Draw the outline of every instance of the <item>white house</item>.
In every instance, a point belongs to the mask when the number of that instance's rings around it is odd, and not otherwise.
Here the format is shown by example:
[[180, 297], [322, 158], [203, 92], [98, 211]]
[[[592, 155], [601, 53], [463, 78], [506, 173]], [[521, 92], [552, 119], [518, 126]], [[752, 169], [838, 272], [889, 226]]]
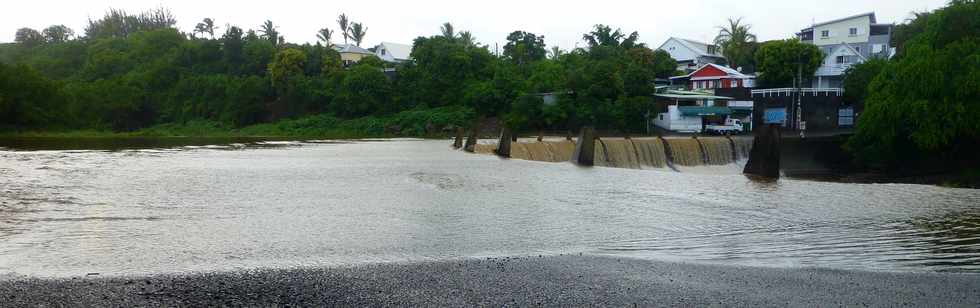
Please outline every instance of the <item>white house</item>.
[[844, 73], [850, 66], [863, 62], [872, 57], [888, 58], [894, 55], [896, 49], [891, 47], [890, 42], [894, 24], [878, 24], [874, 12], [846, 17], [816, 24], [801, 30], [797, 35], [801, 42], [816, 45], [827, 55], [815, 74], [813, 81], [813, 88], [841, 88]]
[[725, 62], [719, 46], [714, 45], [681, 38], [671, 37], [657, 49], [667, 51], [678, 64], [678, 70], [686, 72], [691, 72], [709, 63], [720, 64]]
[[383, 42], [375, 47], [375, 55], [384, 61], [394, 63], [402, 63], [411, 60], [412, 45], [408, 45], [388, 42]]

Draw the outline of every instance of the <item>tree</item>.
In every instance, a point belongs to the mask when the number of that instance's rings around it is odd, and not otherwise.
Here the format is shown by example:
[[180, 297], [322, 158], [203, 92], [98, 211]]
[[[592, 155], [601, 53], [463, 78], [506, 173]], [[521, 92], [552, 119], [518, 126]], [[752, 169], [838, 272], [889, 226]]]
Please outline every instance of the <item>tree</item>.
[[274, 44], [278, 44], [279, 40], [279, 33], [277, 30], [278, 27], [275, 26], [271, 20], [266, 20], [260, 27], [259, 32], [261, 33], [261, 37], [273, 43]]
[[339, 115], [349, 117], [365, 116], [374, 112], [384, 111], [387, 109], [386, 104], [390, 100], [391, 91], [389, 82], [384, 73], [372, 66], [368, 65], [355, 65], [350, 71], [346, 73], [340, 86], [340, 90], [334, 104], [333, 110], [337, 111]]
[[861, 63], [852, 66], [847, 69], [845, 73], [843, 82], [844, 96], [847, 103], [858, 104], [863, 103], [867, 97], [868, 91], [868, 87], [884, 68], [888, 64], [887, 60], [875, 57]]
[[333, 31], [328, 28], [323, 28], [318, 31], [317, 36], [320, 41], [327, 47], [332, 47], [333, 45], [331, 42], [331, 38], [333, 34]]
[[760, 72], [759, 77], [761, 85], [769, 87], [782, 87], [791, 86], [798, 76], [806, 78], [812, 76], [823, 60], [824, 56], [820, 49], [814, 45], [801, 43], [798, 39], [788, 39], [767, 42], [763, 43], [755, 55], [756, 68]]
[[905, 45], [908, 40], [924, 31], [931, 12], [912, 12], [912, 16], [903, 23], [896, 25], [891, 36], [891, 45], [897, 48], [899, 54], [904, 50]]
[[583, 35], [583, 39], [591, 49], [600, 46], [611, 46], [624, 48], [628, 49], [629, 48], [645, 46], [645, 44], [637, 43], [639, 37], [638, 32], [633, 32], [628, 36], [622, 33], [620, 29], [613, 30], [609, 25], [597, 24], [591, 32]]
[[356, 22], [351, 24], [350, 29], [350, 35], [352, 40], [354, 40], [356, 46], [360, 46], [367, 33], [367, 27], [364, 27], [362, 23]]
[[0, 63], [0, 122], [0, 126], [12, 125], [20, 127], [31, 127], [54, 126], [63, 120], [64, 104], [64, 98], [58, 85], [54, 82], [45, 78], [29, 67], [22, 65], [10, 66]]
[[215, 26], [214, 21], [210, 18], [204, 18], [202, 22], [197, 24], [195, 28], [195, 32], [203, 34], [206, 33], [210, 35], [213, 40], [214, 36], [214, 31], [219, 28]]
[[514, 31], [507, 36], [508, 43], [504, 46], [503, 56], [522, 69], [532, 62], [539, 61], [545, 59], [547, 52], [545, 48], [544, 36], [538, 36], [532, 33], [521, 31]]
[[450, 38], [448, 39], [453, 39], [456, 37], [453, 25], [449, 22], [446, 22], [440, 27], [440, 31], [443, 37]]
[[62, 43], [67, 41], [71, 39], [74, 35], [74, 31], [70, 28], [64, 25], [53, 25], [46, 28], [42, 31], [43, 36], [46, 42], [51, 43]]
[[154, 30], [172, 28], [176, 25], [176, 20], [169, 9], [161, 8], [145, 11], [137, 15], [132, 15], [122, 10], [116, 9], [109, 9], [101, 20], [89, 20], [88, 24], [85, 29], [85, 36], [89, 39], [112, 38], [121, 38], [137, 32]]
[[742, 24], [742, 18], [736, 19], [728, 19], [728, 25], [724, 27], [719, 27], [719, 32], [713, 42], [722, 49], [722, 53], [728, 62], [729, 66], [734, 68], [738, 68], [750, 63], [752, 58], [753, 44], [756, 40], [756, 36], [750, 32], [751, 25]]
[[229, 26], [226, 30], [225, 34], [222, 37], [223, 48], [222, 48], [224, 56], [223, 57], [224, 61], [228, 66], [231, 73], [239, 73], [244, 60], [243, 50], [245, 42], [243, 38], [243, 33], [242, 29], [236, 26]]
[[553, 60], [557, 59], [564, 54], [564, 51], [558, 46], [552, 46], [552, 47], [549, 51], [549, 58]]
[[340, 14], [337, 21], [338, 23], [339, 29], [344, 39], [344, 43], [348, 45], [348, 39], [350, 38], [349, 29], [349, 20], [346, 14]]
[[303, 74], [304, 65], [306, 60], [306, 55], [300, 50], [293, 48], [285, 48], [277, 53], [274, 60], [270, 63], [268, 68], [271, 82], [274, 87], [280, 87], [286, 84], [290, 78]]
[[925, 16], [922, 31], [908, 38], [901, 56], [888, 61], [866, 89], [865, 109], [858, 120], [856, 133], [848, 142], [847, 147], [860, 161], [871, 164], [898, 168], [923, 159], [953, 163], [964, 160], [976, 161], [977, 146], [980, 142], [980, 100], [980, 42], [975, 38], [980, 37], [980, 1], [952, 1], [947, 7], [936, 10]]
[[460, 42], [466, 46], [470, 47], [474, 47], [477, 46], [476, 38], [474, 37], [470, 31], [460, 31], [457, 38]]
[[45, 40], [44, 36], [36, 30], [29, 28], [21, 28], [16, 31], [15, 38], [15, 42], [22, 45], [26, 47], [34, 47], [43, 44]]

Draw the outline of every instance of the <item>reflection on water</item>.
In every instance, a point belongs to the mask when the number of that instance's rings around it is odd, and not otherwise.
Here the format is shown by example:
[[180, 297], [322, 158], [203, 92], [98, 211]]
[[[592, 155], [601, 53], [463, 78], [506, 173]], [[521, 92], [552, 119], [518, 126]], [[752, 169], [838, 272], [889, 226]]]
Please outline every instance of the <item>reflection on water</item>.
[[[719, 166], [682, 166], [685, 171], [581, 168], [571, 164], [502, 159], [489, 155], [472, 155], [449, 149], [447, 141], [400, 140], [387, 142], [235, 142], [220, 146], [199, 145], [104, 151], [75, 150], [13, 151], [0, 149], [0, 273], [54, 276], [200, 271], [264, 267], [317, 266], [396, 261], [413, 261], [486, 256], [584, 252], [644, 258], [771, 266], [813, 266], [849, 269], [980, 272], [980, 191], [913, 185], [863, 185], [784, 180], [774, 182], [754, 181]], [[564, 156], [565, 146], [524, 148], [532, 155]], [[636, 160], [640, 166], [664, 161], [638, 150]], [[640, 146], [660, 150], [661, 142]], [[733, 154], [722, 150], [717, 157]]]

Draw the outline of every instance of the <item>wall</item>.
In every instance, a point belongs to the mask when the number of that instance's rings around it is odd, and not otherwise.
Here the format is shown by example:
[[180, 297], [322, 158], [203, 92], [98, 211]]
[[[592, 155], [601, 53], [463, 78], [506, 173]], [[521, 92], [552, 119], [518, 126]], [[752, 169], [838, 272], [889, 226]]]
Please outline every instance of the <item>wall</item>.
[[674, 60], [678, 61], [682, 61], [697, 60], [698, 54], [691, 50], [685, 45], [673, 38], [666, 41], [659, 49], [663, 50], [669, 53]]
[[[871, 23], [870, 16], [864, 16], [821, 26], [814, 27], [813, 31], [814, 35], [813, 44], [821, 46], [845, 43], [860, 43], [867, 42], [870, 35], [870, 27]], [[856, 36], [849, 35], [849, 28], [857, 28], [858, 32]], [[822, 37], [822, 33], [825, 29], [830, 31], [829, 37]]]
[[[840, 108], [845, 105], [841, 96], [829, 95], [819, 95], [815, 96], [809, 94], [802, 96], [802, 102], [803, 120], [806, 121], [806, 131], [829, 131], [839, 129], [838, 124], [838, 113]], [[781, 107], [786, 108], [787, 118], [789, 125], [795, 123], [794, 119], [795, 115], [793, 99], [792, 95], [763, 97], [757, 96], [753, 100], [755, 104], [753, 112], [753, 126], [758, 127], [763, 124], [763, 116], [766, 108], [776, 108]]]
[[668, 112], [659, 114], [653, 119], [654, 125], [671, 131], [686, 132], [700, 132], [702, 129], [702, 122], [701, 117], [686, 117], [681, 114], [677, 106], [668, 106]]

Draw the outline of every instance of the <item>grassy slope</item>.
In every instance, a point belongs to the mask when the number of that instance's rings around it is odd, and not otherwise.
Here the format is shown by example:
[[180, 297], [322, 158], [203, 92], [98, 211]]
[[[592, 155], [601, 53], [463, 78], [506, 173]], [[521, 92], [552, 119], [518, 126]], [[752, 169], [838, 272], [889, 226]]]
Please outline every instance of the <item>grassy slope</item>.
[[215, 121], [198, 120], [181, 123], [166, 123], [132, 132], [118, 132], [95, 130], [69, 130], [65, 131], [35, 130], [0, 132], [0, 137], [51, 137], [104, 138], [131, 137], [312, 137], [338, 139], [382, 137], [427, 137], [443, 135], [443, 128], [461, 126], [473, 115], [470, 109], [455, 107], [444, 107], [432, 109], [404, 111], [396, 114], [378, 117], [374, 116], [352, 119], [341, 119], [330, 115], [324, 114], [236, 128]]

